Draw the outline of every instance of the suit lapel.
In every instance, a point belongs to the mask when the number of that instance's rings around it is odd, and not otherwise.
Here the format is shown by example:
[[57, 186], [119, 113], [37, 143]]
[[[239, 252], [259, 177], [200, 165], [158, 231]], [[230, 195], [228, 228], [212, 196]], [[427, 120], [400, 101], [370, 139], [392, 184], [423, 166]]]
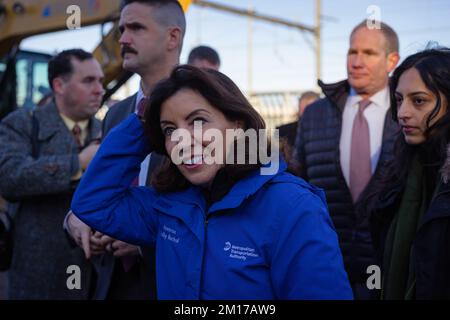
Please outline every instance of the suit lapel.
[[76, 144], [75, 140], [73, 136], [69, 130], [60, 116], [57, 108], [54, 102], [53, 102], [43, 106], [35, 109], [34, 114], [39, 124], [39, 128], [38, 139], [39, 143], [52, 140], [52, 145], [59, 146], [61, 147], [61, 152], [66, 153], [72, 152], [72, 148], [76, 148]]
[[38, 108], [33, 111], [35, 116], [38, 121], [39, 125], [39, 129], [38, 140], [46, 140], [55, 134], [61, 132], [61, 131], [65, 132], [70, 133], [59, 114], [58, 110], [54, 102]]
[[99, 139], [101, 138], [101, 123], [94, 117], [92, 117], [89, 121], [88, 129], [88, 133], [86, 138], [85, 145], [89, 144], [92, 140]]
[[128, 108], [128, 114], [130, 114], [134, 112], [135, 110], [137, 95], [137, 93], [132, 96], [131, 102], [128, 106], [129, 110]]
[[[70, 146], [70, 148], [77, 148], [74, 137], [65, 124], [59, 113], [59, 112], [54, 102], [35, 109], [34, 112], [36, 118], [39, 124], [39, 128], [38, 139], [40, 142], [47, 141], [55, 135], [56, 144], [63, 146]], [[90, 143], [88, 142], [99, 137], [101, 130], [101, 125], [99, 121], [94, 118], [91, 118], [88, 126], [88, 132], [85, 143]]]
[[103, 137], [106, 137], [110, 130], [120, 123], [122, 121], [128, 117], [134, 110], [137, 97], [137, 93], [134, 95], [129, 97], [124, 100], [119, 102], [111, 107], [103, 121]]

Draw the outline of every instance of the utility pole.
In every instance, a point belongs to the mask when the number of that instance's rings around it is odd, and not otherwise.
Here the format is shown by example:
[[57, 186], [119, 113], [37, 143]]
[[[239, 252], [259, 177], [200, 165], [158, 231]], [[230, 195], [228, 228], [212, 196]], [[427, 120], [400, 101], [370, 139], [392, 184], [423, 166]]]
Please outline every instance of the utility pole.
[[[253, 21], [253, 17], [249, 15], [248, 18], [248, 87], [247, 92], [248, 90], [248, 95], [251, 96], [253, 91], [253, 29], [253, 24], [252, 26]], [[252, 0], [248, 0], [250, 1], [249, 6], [249, 12], [253, 11], [253, 9]]]
[[321, 0], [316, 0], [316, 21], [315, 34], [316, 44], [315, 48], [316, 54], [316, 76], [317, 80], [321, 79]]

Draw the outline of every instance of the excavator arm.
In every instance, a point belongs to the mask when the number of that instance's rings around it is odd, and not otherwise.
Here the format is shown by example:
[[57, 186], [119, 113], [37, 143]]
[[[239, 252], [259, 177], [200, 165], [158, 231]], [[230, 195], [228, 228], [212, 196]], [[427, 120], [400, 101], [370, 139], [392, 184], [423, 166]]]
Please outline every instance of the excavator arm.
[[[120, 13], [120, 0], [76, 0], [76, 7], [73, 6], [74, 0], [0, 0], [0, 119], [15, 108], [17, 104], [16, 98], [19, 91], [27, 91], [26, 101], [32, 104], [31, 97], [37, 88], [33, 88], [32, 79], [26, 80], [27, 88], [20, 88], [20, 83], [18, 83], [16, 65], [18, 58], [17, 54], [20, 42], [30, 36], [64, 30], [74, 27], [71, 21], [79, 21], [81, 27], [98, 24], [103, 24], [107, 22], [117, 20]], [[28, 78], [32, 75], [31, 70], [22, 70]], [[33, 68], [34, 61], [29, 60], [29, 68]]]
[[[73, 4], [74, 0], [42, 0], [38, 1], [28, 0], [0, 0], [0, 56], [7, 54], [13, 47], [18, 45], [22, 39], [35, 35], [63, 30], [68, 28], [67, 24], [74, 11], [68, 10]], [[80, 27], [99, 24], [118, 19], [120, 11], [120, 0], [78, 0], [76, 5], [80, 8]]]
[[119, 42], [120, 34], [117, 20], [111, 29], [107, 34], [103, 36], [101, 41], [92, 54], [99, 62], [102, 67], [105, 76], [104, 79], [104, 83], [106, 91], [104, 97], [105, 101], [109, 99], [114, 93], [134, 74], [122, 68], [122, 57]]

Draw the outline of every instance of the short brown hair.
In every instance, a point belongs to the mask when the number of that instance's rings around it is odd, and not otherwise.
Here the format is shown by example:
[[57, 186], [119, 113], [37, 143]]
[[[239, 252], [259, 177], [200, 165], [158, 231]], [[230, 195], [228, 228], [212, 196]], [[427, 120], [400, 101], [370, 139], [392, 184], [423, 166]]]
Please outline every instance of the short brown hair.
[[157, 9], [152, 12], [152, 16], [160, 26], [165, 27], [171, 27], [175, 26], [180, 28], [181, 32], [181, 40], [179, 46], [180, 52], [183, 44], [183, 40], [186, 30], [186, 20], [184, 12], [180, 3], [176, 0], [122, 0], [121, 7], [122, 11], [126, 6], [134, 3], [138, 3], [146, 5]]
[[300, 102], [305, 99], [312, 100], [316, 100], [320, 98], [320, 95], [317, 93], [313, 91], [304, 91], [300, 96], [298, 100]]
[[95, 59], [91, 52], [87, 52], [81, 49], [69, 49], [61, 52], [55, 56], [49, 61], [48, 66], [48, 81], [51, 88], [53, 89], [53, 80], [58, 77], [65, 77], [69, 78], [74, 72], [72, 58], [82, 62], [86, 60]]
[[[389, 54], [395, 52], [399, 52], [399, 41], [397, 33], [390, 26], [383, 22], [379, 21], [380, 25], [380, 29], [376, 29], [380, 31], [381, 31], [386, 41], [386, 53]], [[354, 27], [350, 35], [350, 39], [356, 31], [362, 28], [367, 28], [368, 19], [366, 19]]]

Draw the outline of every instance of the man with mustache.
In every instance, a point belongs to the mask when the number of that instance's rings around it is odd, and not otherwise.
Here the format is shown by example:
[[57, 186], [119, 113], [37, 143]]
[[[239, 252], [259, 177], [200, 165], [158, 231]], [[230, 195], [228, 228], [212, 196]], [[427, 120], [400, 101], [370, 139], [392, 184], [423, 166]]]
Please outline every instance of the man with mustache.
[[[123, 3], [119, 25], [121, 35], [119, 41], [123, 58], [123, 68], [136, 73], [141, 77], [139, 90], [136, 94], [112, 106], [103, 122], [103, 129], [104, 137], [115, 126], [133, 112], [142, 113], [146, 102], [155, 84], [162, 79], [168, 77], [171, 71], [179, 62], [186, 25], [184, 13], [177, 0], [128, 0]], [[93, 299], [155, 299], [154, 268], [154, 248], [140, 248], [95, 232], [73, 215], [69, 213], [67, 220], [68, 231], [79, 245], [83, 247], [86, 254], [89, 258], [92, 243], [100, 242], [110, 254], [103, 255], [94, 259], [98, 274], [97, 285]], [[134, 183], [147, 186], [150, 182], [150, 173], [159, 163], [159, 158], [157, 154], [150, 154], [141, 165], [141, 171]]]
[[309, 182], [325, 190], [331, 215], [338, 233], [345, 264], [356, 299], [374, 299], [379, 294], [378, 290], [369, 290], [366, 284], [368, 278], [367, 267], [378, 264], [374, 254], [368, 222], [369, 218], [365, 211], [366, 205], [373, 188], [374, 181], [382, 177], [386, 162], [392, 158], [394, 136], [398, 129], [390, 114], [389, 74], [396, 66], [399, 60], [399, 42], [395, 31], [384, 23], [372, 25], [364, 20], [354, 28], [350, 36], [350, 47], [347, 54], [347, 67], [348, 79], [334, 84], [325, 84], [319, 80], [319, 85], [323, 91], [325, 98], [319, 100], [306, 109], [299, 122], [294, 153], [299, 162], [303, 177]]
[[[97, 150], [101, 131], [101, 124], [94, 116], [100, 108], [104, 92], [103, 85], [103, 73], [99, 64], [91, 54], [80, 49], [65, 50], [53, 58], [48, 65], [48, 80], [54, 97], [50, 103], [31, 110], [22, 108], [8, 115], [0, 124], [0, 192], [10, 202], [18, 202], [18, 209], [15, 213], [14, 244], [12, 261], [9, 273], [9, 299], [87, 299], [89, 294], [89, 284], [91, 267], [79, 248], [71, 248], [61, 227], [75, 189], [81, 177]], [[70, 274], [70, 266], [79, 266], [80, 283], [67, 281]], [[69, 289], [69, 284], [75, 285]]]

